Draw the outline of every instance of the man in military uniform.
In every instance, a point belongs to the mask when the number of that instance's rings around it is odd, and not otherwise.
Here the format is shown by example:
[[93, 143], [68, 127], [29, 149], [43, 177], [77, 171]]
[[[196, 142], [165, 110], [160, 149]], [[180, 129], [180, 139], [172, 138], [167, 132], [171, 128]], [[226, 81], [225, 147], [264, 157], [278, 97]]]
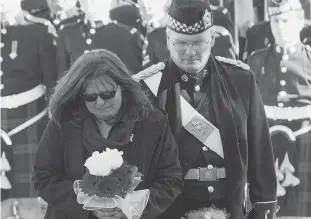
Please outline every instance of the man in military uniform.
[[219, 211], [209, 207], [214, 206], [218, 209], [225, 209], [232, 219], [244, 219], [245, 184], [250, 183], [249, 191], [253, 209], [246, 217], [252, 219], [274, 219], [277, 205], [276, 200], [276, 180], [273, 155], [268, 126], [262, 102], [254, 76], [247, 65], [238, 61], [221, 57], [215, 57], [210, 53], [215, 39], [212, 29], [213, 23], [212, 14], [208, 0], [173, 0], [169, 10], [169, 18], [167, 32], [168, 46], [170, 53], [170, 57], [165, 63], [166, 65], [162, 72], [147, 78], [145, 82], [157, 97], [158, 107], [166, 110], [173, 134], [179, 145], [179, 151], [180, 161], [183, 169], [184, 187], [183, 193], [162, 217], [172, 219], [187, 216], [186, 212], [206, 208], [201, 214], [201, 218], [215, 215], [210, 218], [224, 218]]
[[[247, 30], [246, 35], [246, 44], [244, 48], [243, 60], [246, 61], [250, 54], [254, 51], [260, 49], [266, 48], [270, 45], [274, 43], [274, 38], [271, 29], [271, 22], [269, 21], [261, 21], [253, 26]], [[303, 28], [300, 33], [300, 37], [301, 41], [305, 44], [311, 45], [311, 39], [310, 41], [311, 31], [311, 26], [307, 19]], [[304, 17], [303, 13], [301, 16]]]
[[281, 1], [270, 0], [268, 7], [272, 31], [275, 43], [265, 49], [259, 50], [253, 53], [249, 59], [249, 65], [255, 74], [265, 107], [266, 113], [269, 120], [273, 146], [275, 157], [275, 165], [278, 181], [278, 200], [280, 207], [278, 214], [280, 216], [293, 216], [290, 218], [300, 218], [311, 217], [311, 184], [309, 180], [311, 177], [310, 165], [311, 165], [311, 122], [310, 124], [311, 113], [311, 50], [309, 45], [304, 45], [301, 41], [300, 32], [304, 25], [303, 13], [304, 13], [299, 0], [279, 0]]
[[130, 0], [124, 0], [113, 7], [110, 11], [110, 18], [119, 22], [126, 25], [134, 27], [138, 30], [139, 33], [141, 33], [143, 38], [146, 37], [147, 31], [147, 24], [143, 19], [140, 12], [139, 7], [139, 5]]
[[80, 0], [80, 8], [85, 14], [85, 19], [75, 24], [70, 25], [59, 32], [57, 58], [58, 72], [59, 76], [63, 76], [71, 65], [80, 55], [93, 49], [103, 48], [111, 51], [118, 55], [133, 73], [136, 73], [142, 70], [142, 47], [143, 43], [136, 28], [131, 27], [117, 22], [110, 19], [110, 12], [111, 0], [107, 0], [103, 1], [99, 0], [95, 1], [87, 0]]
[[7, 172], [12, 188], [11, 190], [2, 191], [2, 199], [13, 197], [33, 197], [37, 195], [33, 188], [31, 179], [33, 163], [37, 146], [46, 124], [46, 100], [56, 80], [56, 62], [55, 58], [56, 54], [55, 47], [52, 42], [52, 36], [48, 31], [48, 21], [41, 18], [34, 17], [21, 9], [21, 0], [1, 1], [1, 61], [1, 96], [0, 100], [1, 104], [1, 131], [2, 153], [8, 160], [11, 170]]
[[213, 12], [214, 21], [214, 25], [222, 26], [223, 27], [228, 30], [232, 37], [233, 35], [234, 37], [234, 27], [232, 19], [231, 14], [228, 10], [227, 8], [221, 7], [216, 5], [212, 5], [211, 3], [211, 8]]
[[53, 24], [56, 29], [56, 31], [58, 31], [63, 28], [70, 24], [76, 23], [79, 19], [82, 19], [82, 14], [76, 6], [77, 2], [77, 0], [64, 0], [60, 1], [52, 0], [47, 0], [47, 3], [48, 7], [42, 9], [38, 9], [36, 8], [31, 10], [30, 13], [35, 16], [38, 17], [44, 18], [48, 20]]
[[[158, 23], [158, 27], [153, 29], [147, 36], [148, 44], [146, 54], [148, 61], [145, 66], [149, 66], [165, 60], [169, 57], [169, 51], [167, 47], [167, 40], [165, 32], [166, 32], [167, 19], [167, 15], [169, 6], [170, 1], [167, 0], [163, 8], [164, 13], [165, 11], [165, 15]], [[222, 16], [218, 16], [219, 12], [218, 9], [213, 10], [213, 19], [217, 24], [212, 26], [215, 33], [215, 44], [212, 49], [213, 55], [217, 56], [221, 56], [229, 58], [235, 59], [237, 58], [236, 49], [234, 45], [232, 37], [228, 29], [226, 29], [227, 26], [221, 24], [225, 24]], [[214, 17], [215, 13], [218, 14]]]

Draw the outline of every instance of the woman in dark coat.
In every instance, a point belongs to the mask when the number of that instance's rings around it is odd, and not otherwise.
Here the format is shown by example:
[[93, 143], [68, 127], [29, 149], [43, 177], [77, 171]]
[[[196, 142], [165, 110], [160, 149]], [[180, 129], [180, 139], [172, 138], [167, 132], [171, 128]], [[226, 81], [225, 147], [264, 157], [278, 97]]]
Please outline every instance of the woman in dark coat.
[[117, 56], [106, 50], [95, 50], [83, 55], [73, 64], [68, 73], [59, 82], [51, 99], [49, 107], [50, 121], [41, 139], [36, 156], [33, 179], [35, 188], [40, 196], [48, 203], [48, 207], [45, 218], [56, 219], [121, 218], [126, 218], [118, 208], [111, 211], [103, 209], [95, 211], [87, 211], [82, 209], [82, 205], [78, 204], [73, 188], [73, 181], [82, 179], [85, 170], [84, 163], [87, 158], [91, 156], [94, 151], [102, 151], [108, 148], [115, 148], [123, 152], [123, 158], [127, 163], [138, 166], [138, 171], [143, 174], [143, 180], [136, 189], [150, 189], [150, 198], [141, 218], [155, 218], [169, 207], [180, 193], [183, 185], [177, 147], [168, 125], [167, 114], [153, 107], [145, 93], [141, 89], [139, 83], [134, 81], [126, 67]]

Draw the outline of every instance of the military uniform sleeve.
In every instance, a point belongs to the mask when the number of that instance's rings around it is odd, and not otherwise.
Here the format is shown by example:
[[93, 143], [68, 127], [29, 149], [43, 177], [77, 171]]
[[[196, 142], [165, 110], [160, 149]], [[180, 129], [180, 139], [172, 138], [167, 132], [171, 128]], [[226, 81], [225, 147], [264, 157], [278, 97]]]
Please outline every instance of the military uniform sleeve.
[[44, 84], [45, 84], [47, 88], [46, 93], [48, 97], [50, 95], [55, 84], [57, 78], [56, 63], [56, 48], [54, 44], [53, 43], [54, 38], [52, 34], [48, 33], [48, 29], [44, 34], [41, 39], [42, 39], [41, 43], [39, 43], [39, 55], [40, 63], [42, 71]]
[[263, 63], [261, 62], [265, 59], [264, 58], [263, 56], [262, 58], [255, 54], [255, 52], [253, 52], [248, 58], [248, 62], [247, 62], [250, 67], [250, 68], [253, 72], [255, 76], [255, 78], [257, 82], [258, 85], [260, 79], [261, 73], [261, 68], [263, 67]]
[[223, 12], [225, 15], [226, 19], [225, 23], [226, 27], [232, 36], [234, 36], [234, 27], [231, 14], [226, 8], [222, 10], [224, 11]]
[[[70, 58], [68, 53], [66, 49], [65, 40], [65, 33], [62, 31], [60, 31], [57, 43], [57, 54], [56, 58], [57, 68], [57, 77], [60, 78], [65, 75], [70, 66]], [[74, 40], [73, 38], [72, 40]]]
[[62, 172], [64, 169], [64, 162], [63, 158], [64, 150], [64, 142], [61, 136], [61, 130], [54, 122], [50, 121], [40, 140], [38, 149], [36, 153], [33, 176], [33, 180], [34, 186], [37, 191], [39, 196], [43, 199], [54, 209], [74, 218], [88, 218], [89, 212], [82, 209], [82, 205], [78, 204], [76, 195], [73, 189], [73, 182], [66, 180]]
[[168, 120], [166, 117], [165, 126], [159, 139], [157, 143], [156, 150], [160, 150], [160, 156], [159, 160], [155, 174], [154, 180], [149, 188], [150, 192], [150, 198], [141, 218], [156, 218], [162, 213], [169, 208], [169, 207], [175, 200], [180, 194], [183, 186], [182, 171], [180, 163], [178, 157], [178, 148], [169, 126], [168, 124]]
[[249, 28], [246, 33], [246, 40], [244, 49], [243, 54], [243, 61], [246, 62], [248, 61], [249, 56], [254, 50], [254, 45], [252, 45], [253, 41], [252, 43], [252, 30], [253, 29]]
[[266, 117], [262, 100], [253, 74], [252, 73], [250, 82], [251, 86], [251, 92], [249, 105], [248, 128], [248, 145], [249, 143], [248, 152], [248, 175], [250, 199], [253, 205], [253, 209], [251, 215], [247, 218], [258, 219], [274, 219], [277, 205], [277, 199], [276, 195], [277, 187], [277, 181], [275, 172], [273, 151], [269, 132], [268, 123]]
[[[133, 69], [134, 73], [137, 73], [142, 70], [143, 60], [143, 53], [144, 39], [142, 35], [138, 32], [136, 28], [135, 28], [131, 30], [131, 35], [132, 33], [129, 44], [130, 43], [132, 49], [133, 59], [135, 59], [133, 63]], [[135, 66], [134, 64], [135, 62]]]

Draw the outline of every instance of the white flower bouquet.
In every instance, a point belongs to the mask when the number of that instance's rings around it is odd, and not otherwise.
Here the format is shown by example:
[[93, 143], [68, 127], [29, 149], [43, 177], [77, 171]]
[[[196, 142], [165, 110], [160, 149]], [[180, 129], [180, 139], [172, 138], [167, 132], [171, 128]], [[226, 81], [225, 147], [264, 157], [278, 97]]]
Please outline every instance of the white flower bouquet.
[[88, 210], [95, 210], [105, 208], [120, 208], [127, 217], [129, 219], [136, 219], [140, 218], [142, 213], [148, 202], [150, 192], [148, 189], [136, 191], [134, 190], [142, 180], [141, 181], [142, 174], [138, 172], [138, 168], [123, 161], [122, 157], [123, 153], [115, 149], [112, 150], [107, 147], [107, 150], [100, 153], [96, 151], [86, 161], [84, 165], [87, 169], [82, 180], [76, 180], [74, 183], [74, 190], [77, 195], [77, 200], [79, 204], [83, 204], [83, 209]]
[[205, 208], [193, 211], [187, 212], [185, 215], [186, 219], [227, 219], [229, 218], [229, 214], [225, 211], [227, 210], [217, 209], [213, 207], [208, 207], [210, 208]]

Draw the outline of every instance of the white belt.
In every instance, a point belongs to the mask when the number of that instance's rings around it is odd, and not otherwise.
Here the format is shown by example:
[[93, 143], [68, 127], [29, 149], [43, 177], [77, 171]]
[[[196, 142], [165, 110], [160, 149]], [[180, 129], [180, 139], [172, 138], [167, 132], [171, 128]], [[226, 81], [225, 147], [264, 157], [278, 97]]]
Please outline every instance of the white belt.
[[311, 105], [300, 107], [285, 107], [283, 108], [275, 106], [266, 106], [265, 104], [264, 108], [266, 113], [267, 118], [275, 120], [286, 120], [290, 121], [295, 120], [306, 119], [311, 118]]
[[10, 95], [8, 96], [0, 97], [0, 107], [10, 109], [17, 108], [24, 105], [34, 101], [38, 99], [44, 95], [46, 91], [46, 87], [44, 85], [40, 84], [35, 87], [27, 91], [17, 94]]
[[23, 123], [7, 133], [4, 130], [0, 129], [0, 135], [2, 139], [3, 137], [4, 142], [8, 145], [12, 145], [12, 142], [10, 136], [11, 136], [18, 133], [23, 130], [35, 123], [45, 116], [47, 112], [47, 109], [44, 109], [44, 110], [32, 118]]

